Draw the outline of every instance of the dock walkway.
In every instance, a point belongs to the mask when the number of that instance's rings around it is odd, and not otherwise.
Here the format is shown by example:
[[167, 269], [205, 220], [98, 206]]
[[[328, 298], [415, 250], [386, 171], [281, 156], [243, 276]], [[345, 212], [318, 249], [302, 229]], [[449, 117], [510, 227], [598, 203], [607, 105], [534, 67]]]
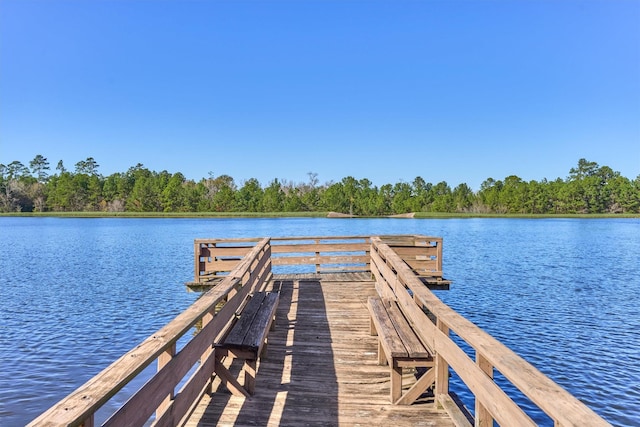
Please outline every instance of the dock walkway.
[[[442, 237], [417, 235], [387, 236], [357, 236], [194, 239], [194, 283], [207, 290], [186, 310], [31, 422], [28, 426], [135, 426], [290, 425], [355, 426], [359, 425], [464, 426], [536, 426], [531, 410], [543, 415], [556, 426], [609, 426], [607, 422], [507, 347], [442, 302], [429, 288], [448, 288], [442, 272]], [[268, 334], [267, 354], [259, 360], [253, 396], [255, 361], [253, 353], [237, 353], [234, 360], [216, 346], [236, 324], [252, 295], [266, 291], [279, 291], [274, 330]], [[368, 297], [377, 296], [398, 309], [377, 338], [370, 335]], [[449, 388], [449, 376], [455, 374], [474, 396], [474, 408], [463, 408]], [[97, 412], [135, 380], [145, 383], [131, 392], [125, 403], [109, 415]], [[411, 356], [416, 344], [434, 357], [426, 374], [408, 366], [425, 366], [423, 356]], [[512, 399], [514, 390], [524, 395], [535, 407], [525, 410]], [[248, 374], [247, 393], [239, 392], [243, 386], [232, 375], [242, 369]], [[378, 341], [383, 338], [387, 361], [393, 366], [379, 366]], [[391, 394], [391, 381], [408, 389], [400, 399], [397, 388]], [[227, 382], [235, 394], [231, 394], [220, 382]], [[396, 330], [400, 344], [394, 340], [392, 330]], [[155, 364], [156, 372], [146, 369]], [[468, 348], [458, 345], [463, 340]]]
[[367, 298], [377, 293], [369, 274], [331, 274], [320, 280], [298, 276], [274, 276], [267, 289], [280, 291], [280, 302], [276, 317], [276, 329], [269, 333], [268, 356], [261, 359], [256, 380], [256, 394], [250, 398], [232, 396], [225, 388], [214, 381], [214, 394], [205, 394], [187, 422], [186, 426], [245, 425], [280, 425], [285, 426], [314, 425], [341, 425], [450, 426], [454, 425], [444, 410], [435, 410], [432, 398], [426, 397], [412, 406], [391, 405], [389, 395], [390, 379], [388, 366], [378, 366], [377, 361], [377, 337], [370, 336]]

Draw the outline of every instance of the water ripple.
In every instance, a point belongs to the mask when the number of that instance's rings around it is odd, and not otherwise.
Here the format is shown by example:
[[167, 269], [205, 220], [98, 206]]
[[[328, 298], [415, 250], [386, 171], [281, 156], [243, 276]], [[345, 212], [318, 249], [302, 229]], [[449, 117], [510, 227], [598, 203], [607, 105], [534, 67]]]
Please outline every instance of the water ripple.
[[[315, 235], [362, 235], [414, 233], [444, 236], [444, 274], [455, 282], [450, 291], [437, 293], [445, 302], [496, 337], [616, 426], [640, 425], [640, 317], [637, 310], [640, 290], [640, 220], [513, 220], [491, 219], [444, 220], [230, 219], [188, 220], [13, 218], [0, 218], [0, 414], [2, 426], [16, 426], [25, 424], [165, 324], [195, 300], [198, 295], [185, 292], [183, 283], [192, 279], [192, 244], [195, 237], [305, 236], [313, 229]], [[541, 425], [552, 425], [551, 421], [505, 380], [496, 376], [511, 397]], [[473, 397], [455, 375], [451, 384], [469, 408], [473, 408]], [[153, 370], [153, 366], [130, 386], [137, 387]], [[124, 397], [111, 402], [108, 409], [121, 403]]]

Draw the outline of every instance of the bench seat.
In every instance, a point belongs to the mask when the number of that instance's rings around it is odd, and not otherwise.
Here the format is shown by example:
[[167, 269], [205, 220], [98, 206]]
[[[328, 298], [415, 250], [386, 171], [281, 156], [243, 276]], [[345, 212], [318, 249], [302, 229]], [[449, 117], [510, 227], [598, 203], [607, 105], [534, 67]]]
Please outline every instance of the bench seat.
[[[216, 367], [215, 371], [226, 386], [235, 395], [242, 395], [246, 396], [253, 395], [255, 391], [255, 380], [258, 358], [262, 356], [265, 350], [269, 330], [273, 327], [279, 296], [277, 292], [256, 292], [250, 296], [240, 315], [224, 338], [218, 343], [214, 344], [215, 348]], [[222, 357], [230, 357], [244, 360], [243, 372], [244, 380], [242, 386], [221, 362]]]
[[[371, 323], [371, 335], [378, 335], [378, 363], [382, 365], [388, 364], [390, 368], [391, 384], [390, 394], [392, 403], [400, 405], [410, 405], [426, 391], [435, 381], [434, 360], [432, 352], [421, 342], [395, 301], [389, 300], [383, 300], [378, 297], [369, 297], [368, 301]], [[402, 384], [402, 368], [429, 368], [403, 396]]]

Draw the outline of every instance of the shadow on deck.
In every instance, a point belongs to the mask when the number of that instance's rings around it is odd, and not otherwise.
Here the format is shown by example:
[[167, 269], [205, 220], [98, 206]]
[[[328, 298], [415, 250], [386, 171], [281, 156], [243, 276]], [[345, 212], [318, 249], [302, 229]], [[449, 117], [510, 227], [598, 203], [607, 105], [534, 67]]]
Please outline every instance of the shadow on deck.
[[377, 337], [370, 336], [367, 297], [377, 295], [373, 281], [353, 281], [352, 276], [341, 281], [289, 276], [276, 276], [269, 284], [270, 290], [280, 291], [280, 301], [276, 317], [276, 327], [269, 335], [268, 353], [259, 362], [255, 395], [250, 398], [232, 396], [218, 381], [214, 381], [212, 394], [205, 394], [185, 425], [193, 426], [234, 425], [350, 425], [413, 425], [448, 426], [453, 425], [445, 411], [434, 409], [433, 399], [427, 396], [410, 406], [390, 405], [390, 384], [389, 367], [377, 365]]

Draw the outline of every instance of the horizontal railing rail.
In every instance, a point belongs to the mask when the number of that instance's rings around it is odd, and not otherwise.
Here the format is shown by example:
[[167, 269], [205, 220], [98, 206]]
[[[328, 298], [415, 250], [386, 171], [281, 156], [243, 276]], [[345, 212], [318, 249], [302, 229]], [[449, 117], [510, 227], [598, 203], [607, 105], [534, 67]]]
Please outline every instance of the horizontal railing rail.
[[[31, 426], [93, 426], [96, 412], [147, 367], [157, 360], [158, 371], [119, 409], [106, 421], [103, 425], [142, 425], [155, 415], [154, 424], [162, 426], [177, 425], [191, 407], [205, 391], [211, 382], [215, 364], [213, 343], [222, 331], [228, 326], [245, 297], [251, 292], [263, 289], [271, 277], [271, 247], [269, 239], [252, 240], [254, 245], [236, 266], [222, 281], [169, 323], [30, 423]], [[177, 341], [197, 324], [201, 324], [201, 329], [185, 346], [176, 352]], [[174, 395], [174, 390], [181, 385], [180, 391]], [[192, 374], [185, 381], [185, 376], [193, 370]]]
[[[273, 266], [279, 268], [285, 272], [287, 268], [308, 266], [314, 273], [359, 271], [370, 271], [369, 264], [369, 253], [370, 241], [368, 236], [327, 236], [323, 237], [271, 237]], [[195, 262], [194, 283], [203, 283], [221, 278], [229, 273], [251, 249], [257, 240], [249, 238], [235, 239], [196, 239], [194, 243], [194, 254]]]
[[[435, 370], [435, 394], [444, 407], [450, 406], [449, 385], [449, 366], [453, 369], [473, 394], [476, 402], [475, 426], [492, 426], [495, 419], [500, 425], [513, 426], [537, 425], [506, 393], [493, 379], [495, 370], [499, 372], [554, 421], [556, 426], [603, 426], [610, 425], [589, 408], [533, 366], [490, 335], [445, 304], [426, 287], [402, 258], [382, 238], [372, 237], [371, 260], [372, 272], [376, 278], [376, 288], [382, 297], [396, 300], [421, 340], [436, 353]], [[470, 357], [449, 336], [453, 332], [475, 350], [475, 361]]]
[[[235, 314], [249, 293], [264, 289], [273, 275], [273, 267], [308, 266], [318, 273], [340, 271], [367, 271], [374, 275], [376, 288], [381, 297], [395, 300], [420, 338], [435, 354], [435, 394], [437, 402], [449, 410], [454, 419], [464, 424], [466, 419], [452, 409], [456, 407], [449, 393], [449, 368], [453, 369], [475, 396], [475, 425], [490, 426], [495, 420], [501, 425], [535, 425], [534, 421], [514, 402], [494, 379], [494, 372], [499, 372], [559, 426], [609, 425], [589, 408], [508, 348], [442, 302], [424, 284], [420, 277], [442, 278], [442, 238], [418, 235], [399, 236], [285, 237], [270, 238], [195, 239], [195, 281], [204, 282], [216, 278], [216, 285], [176, 318], [36, 419], [29, 425], [93, 425], [96, 412], [151, 364], [157, 361], [157, 372], [121, 407], [105, 421], [104, 425], [142, 425], [150, 421], [161, 426], [177, 425], [211, 385], [215, 361], [215, 350], [212, 345], [229, 326]], [[470, 357], [451, 337], [452, 333], [468, 344], [476, 353]], [[198, 324], [198, 332], [191, 338], [186, 334]], [[176, 347], [186, 340], [182, 348]]]

